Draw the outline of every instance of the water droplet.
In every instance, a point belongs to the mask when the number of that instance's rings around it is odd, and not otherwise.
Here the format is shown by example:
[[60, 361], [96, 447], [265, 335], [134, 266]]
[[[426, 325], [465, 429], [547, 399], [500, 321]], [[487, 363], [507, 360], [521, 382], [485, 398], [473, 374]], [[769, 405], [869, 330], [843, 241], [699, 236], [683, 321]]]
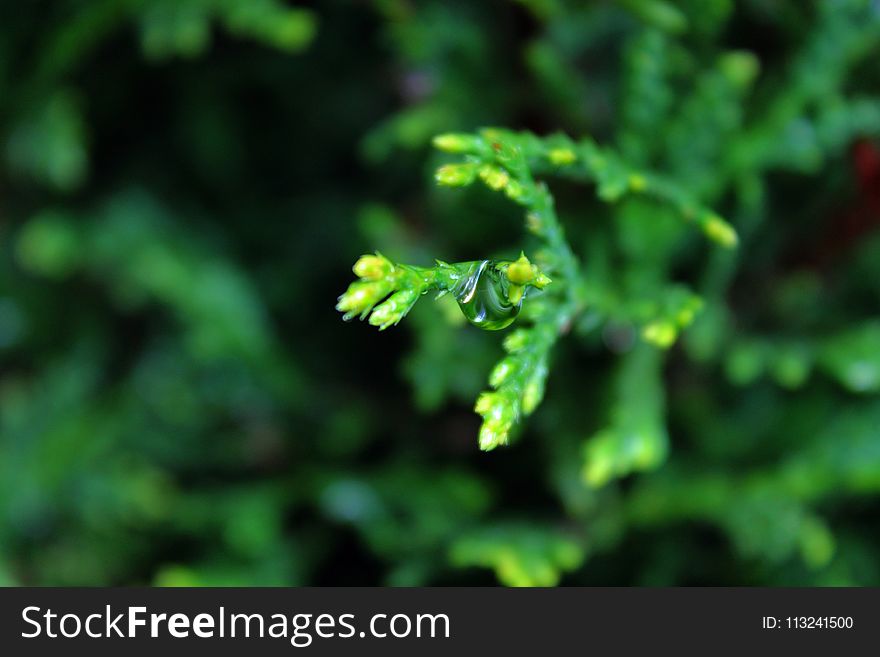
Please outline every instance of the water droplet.
[[485, 260], [472, 263], [453, 292], [461, 310], [467, 319], [474, 325], [486, 330], [500, 330], [510, 325], [518, 315], [522, 304], [522, 298], [516, 305], [510, 302], [508, 296], [509, 282], [497, 270], [493, 261]]

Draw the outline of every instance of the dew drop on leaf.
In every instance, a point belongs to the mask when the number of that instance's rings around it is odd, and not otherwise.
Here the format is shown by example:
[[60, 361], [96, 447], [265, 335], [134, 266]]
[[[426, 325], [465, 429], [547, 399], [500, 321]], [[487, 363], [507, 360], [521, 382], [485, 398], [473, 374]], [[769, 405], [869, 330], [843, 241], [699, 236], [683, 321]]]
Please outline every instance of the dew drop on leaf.
[[474, 325], [485, 330], [500, 330], [510, 325], [519, 313], [522, 303], [522, 298], [514, 305], [508, 299], [508, 282], [497, 270], [494, 262], [487, 260], [472, 263], [455, 289], [454, 295], [465, 317]]

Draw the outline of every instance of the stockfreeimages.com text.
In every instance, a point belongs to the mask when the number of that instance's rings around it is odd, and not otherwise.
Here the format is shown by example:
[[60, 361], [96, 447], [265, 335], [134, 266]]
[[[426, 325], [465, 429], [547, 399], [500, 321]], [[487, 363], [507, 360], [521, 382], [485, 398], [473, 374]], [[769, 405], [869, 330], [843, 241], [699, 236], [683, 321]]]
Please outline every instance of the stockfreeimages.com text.
[[291, 615], [284, 614], [232, 613], [221, 607], [214, 613], [200, 613], [193, 615], [182, 613], [153, 613], [143, 606], [125, 607], [123, 611], [113, 610], [107, 604], [104, 610], [86, 615], [59, 612], [34, 606], [25, 607], [22, 611], [22, 619], [26, 625], [21, 637], [73, 638], [82, 636], [96, 639], [115, 637], [119, 638], [158, 637], [187, 638], [191, 636], [202, 638], [271, 638], [288, 639], [294, 647], [307, 647], [317, 638], [407, 638], [450, 638], [450, 618], [445, 614], [390, 614], [380, 613], [372, 615], [362, 629], [358, 630], [354, 614], [302, 613]]

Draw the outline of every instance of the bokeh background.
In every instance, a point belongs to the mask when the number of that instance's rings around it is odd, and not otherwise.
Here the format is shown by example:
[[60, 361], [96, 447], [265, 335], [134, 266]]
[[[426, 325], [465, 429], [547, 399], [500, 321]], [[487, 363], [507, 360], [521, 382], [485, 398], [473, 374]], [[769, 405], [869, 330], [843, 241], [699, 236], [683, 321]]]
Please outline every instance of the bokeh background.
[[[622, 2], [424, 0], [285, 2], [281, 0], [3, 0], [0, 4], [0, 582], [7, 585], [331, 585], [350, 584], [879, 585], [880, 570], [880, 4], [867, 0], [629, 0]], [[400, 326], [381, 333], [361, 322], [344, 323], [333, 307], [359, 254], [378, 249], [393, 259], [418, 264], [516, 254], [524, 239], [518, 209], [485, 189], [436, 189], [431, 174], [444, 159], [429, 148], [432, 135], [487, 126], [587, 135], [707, 190], [725, 166], [736, 180], [712, 200], [744, 237], [737, 256], [718, 256], [698, 238], [687, 238], [668, 270], [707, 297], [706, 310], [666, 357], [661, 390], [616, 389], [613, 371], [638, 337], [627, 323], [588, 314], [555, 352], [545, 401], [510, 447], [479, 453], [473, 402], [502, 352], [499, 335], [464, 326], [442, 307], [425, 299]], [[670, 455], [659, 468], [591, 488], [580, 475], [583, 448], [614, 413], [637, 415], [661, 394]], [[553, 184], [572, 244], [585, 263], [604, 263], [608, 286], [619, 277], [610, 232], [614, 219], [589, 186]], [[626, 233], [654, 240], [649, 216]]]

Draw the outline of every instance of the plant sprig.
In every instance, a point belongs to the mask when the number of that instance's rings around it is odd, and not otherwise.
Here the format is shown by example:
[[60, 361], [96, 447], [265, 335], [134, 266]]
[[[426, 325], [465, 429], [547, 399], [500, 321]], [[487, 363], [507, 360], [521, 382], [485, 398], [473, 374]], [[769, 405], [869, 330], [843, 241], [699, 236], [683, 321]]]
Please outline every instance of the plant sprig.
[[[556, 134], [542, 138], [528, 132], [515, 132], [490, 127], [475, 135], [452, 133], [438, 136], [434, 141], [436, 147], [447, 152], [468, 155], [469, 161], [442, 167], [436, 179], [442, 184], [469, 184], [478, 173], [490, 187], [503, 190], [516, 201], [521, 194], [515, 178], [522, 174], [552, 174], [596, 183], [598, 197], [607, 202], [615, 202], [628, 195], [643, 195], [671, 205], [683, 220], [695, 224], [709, 239], [726, 248], [734, 248], [739, 242], [734, 228], [717, 213], [706, 207], [677, 183], [659, 174], [641, 170], [630, 165], [612, 149], [599, 146], [592, 138], [585, 137], [576, 142], [564, 134]], [[494, 161], [514, 173], [513, 185], [485, 164]]]
[[[673, 206], [682, 217], [697, 224], [709, 238], [728, 248], [737, 245], [736, 233], [730, 225], [671, 182], [656, 174], [639, 171], [608, 149], [602, 149], [588, 138], [575, 142], [561, 134], [542, 139], [531, 134], [490, 128], [475, 134], [446, 134], [435, 137], [434, 145], [442, 151], [464, 155], [464, 161], [440, 166], [435, 175], [438, 184], [451, 187], [468, 186], [479, 179], [492, 190], [500, 191], [525, 210], [526, 228], [544, 243], [538, 265], [532, 264], [524, 254], [514, 262], [475, 261], [450, 265], [439, 260], [435, 267], [425, 268], [392, 263], [380, 254], [363, 256], [353, 267], [359, 277], [339, 299], [337, 307], [349, 319], [358, 315], [381, 329], [399, 323], [423, 294], [435, 289], [441, 294], [452, 292], [470, 322], [487, 329], [503, 329], [515, 319], [528, 287], [542, 289], [550, 282], [543, 270], [551, 272], [557, 283], [530, 305], [531, 326], [520, 328], [503, 340], [507, 354], [493, 369], [489, 378], [490, 389], [479, 394], [474, 409], [482, 418], [478, 446], [485, 451], [508, 443], [515, 426], [537, 408], [543, 398], [552, 350], [559, 337], [569, 329], [578, 313], [595, 301], [582, 294], [584, 276], [556, 213], [553, 195], [536, 174], [560, 174], [596, 182], [599, 197], [611, 203], [628, 194], [650, 195]], [[633, 319], [642, 326], [642, 339], [656, 347], [668, 348], [701, 307], [700, 299], [686, 290], [672, 289], [663, 299], [631, 303]], [[495, 299], [477, 309], [468, 306], [477, 291]]]
[[364, 255], [353, 265], [353, 271], [359, 278], [339, 297], [336, 309], [344, 313], [343, 319], [349, 320], [357, 316], [363, 319], [369, 316], [369, 323], [383, 330], [400, 322], [409, 312], [421, 296], [434, 289], [440, 294], [453, 293], [469, 320], [488, 329], [504, 327], [489, 324], [501, 322], [503, 313], [516, 317], [528, 288], [543, 289], [552, 281], [523, 254], [515, 261], [475, 261], [450, 264], [439, 260], [433, 268], [394, 263], [378, 252], [374, 255]]

